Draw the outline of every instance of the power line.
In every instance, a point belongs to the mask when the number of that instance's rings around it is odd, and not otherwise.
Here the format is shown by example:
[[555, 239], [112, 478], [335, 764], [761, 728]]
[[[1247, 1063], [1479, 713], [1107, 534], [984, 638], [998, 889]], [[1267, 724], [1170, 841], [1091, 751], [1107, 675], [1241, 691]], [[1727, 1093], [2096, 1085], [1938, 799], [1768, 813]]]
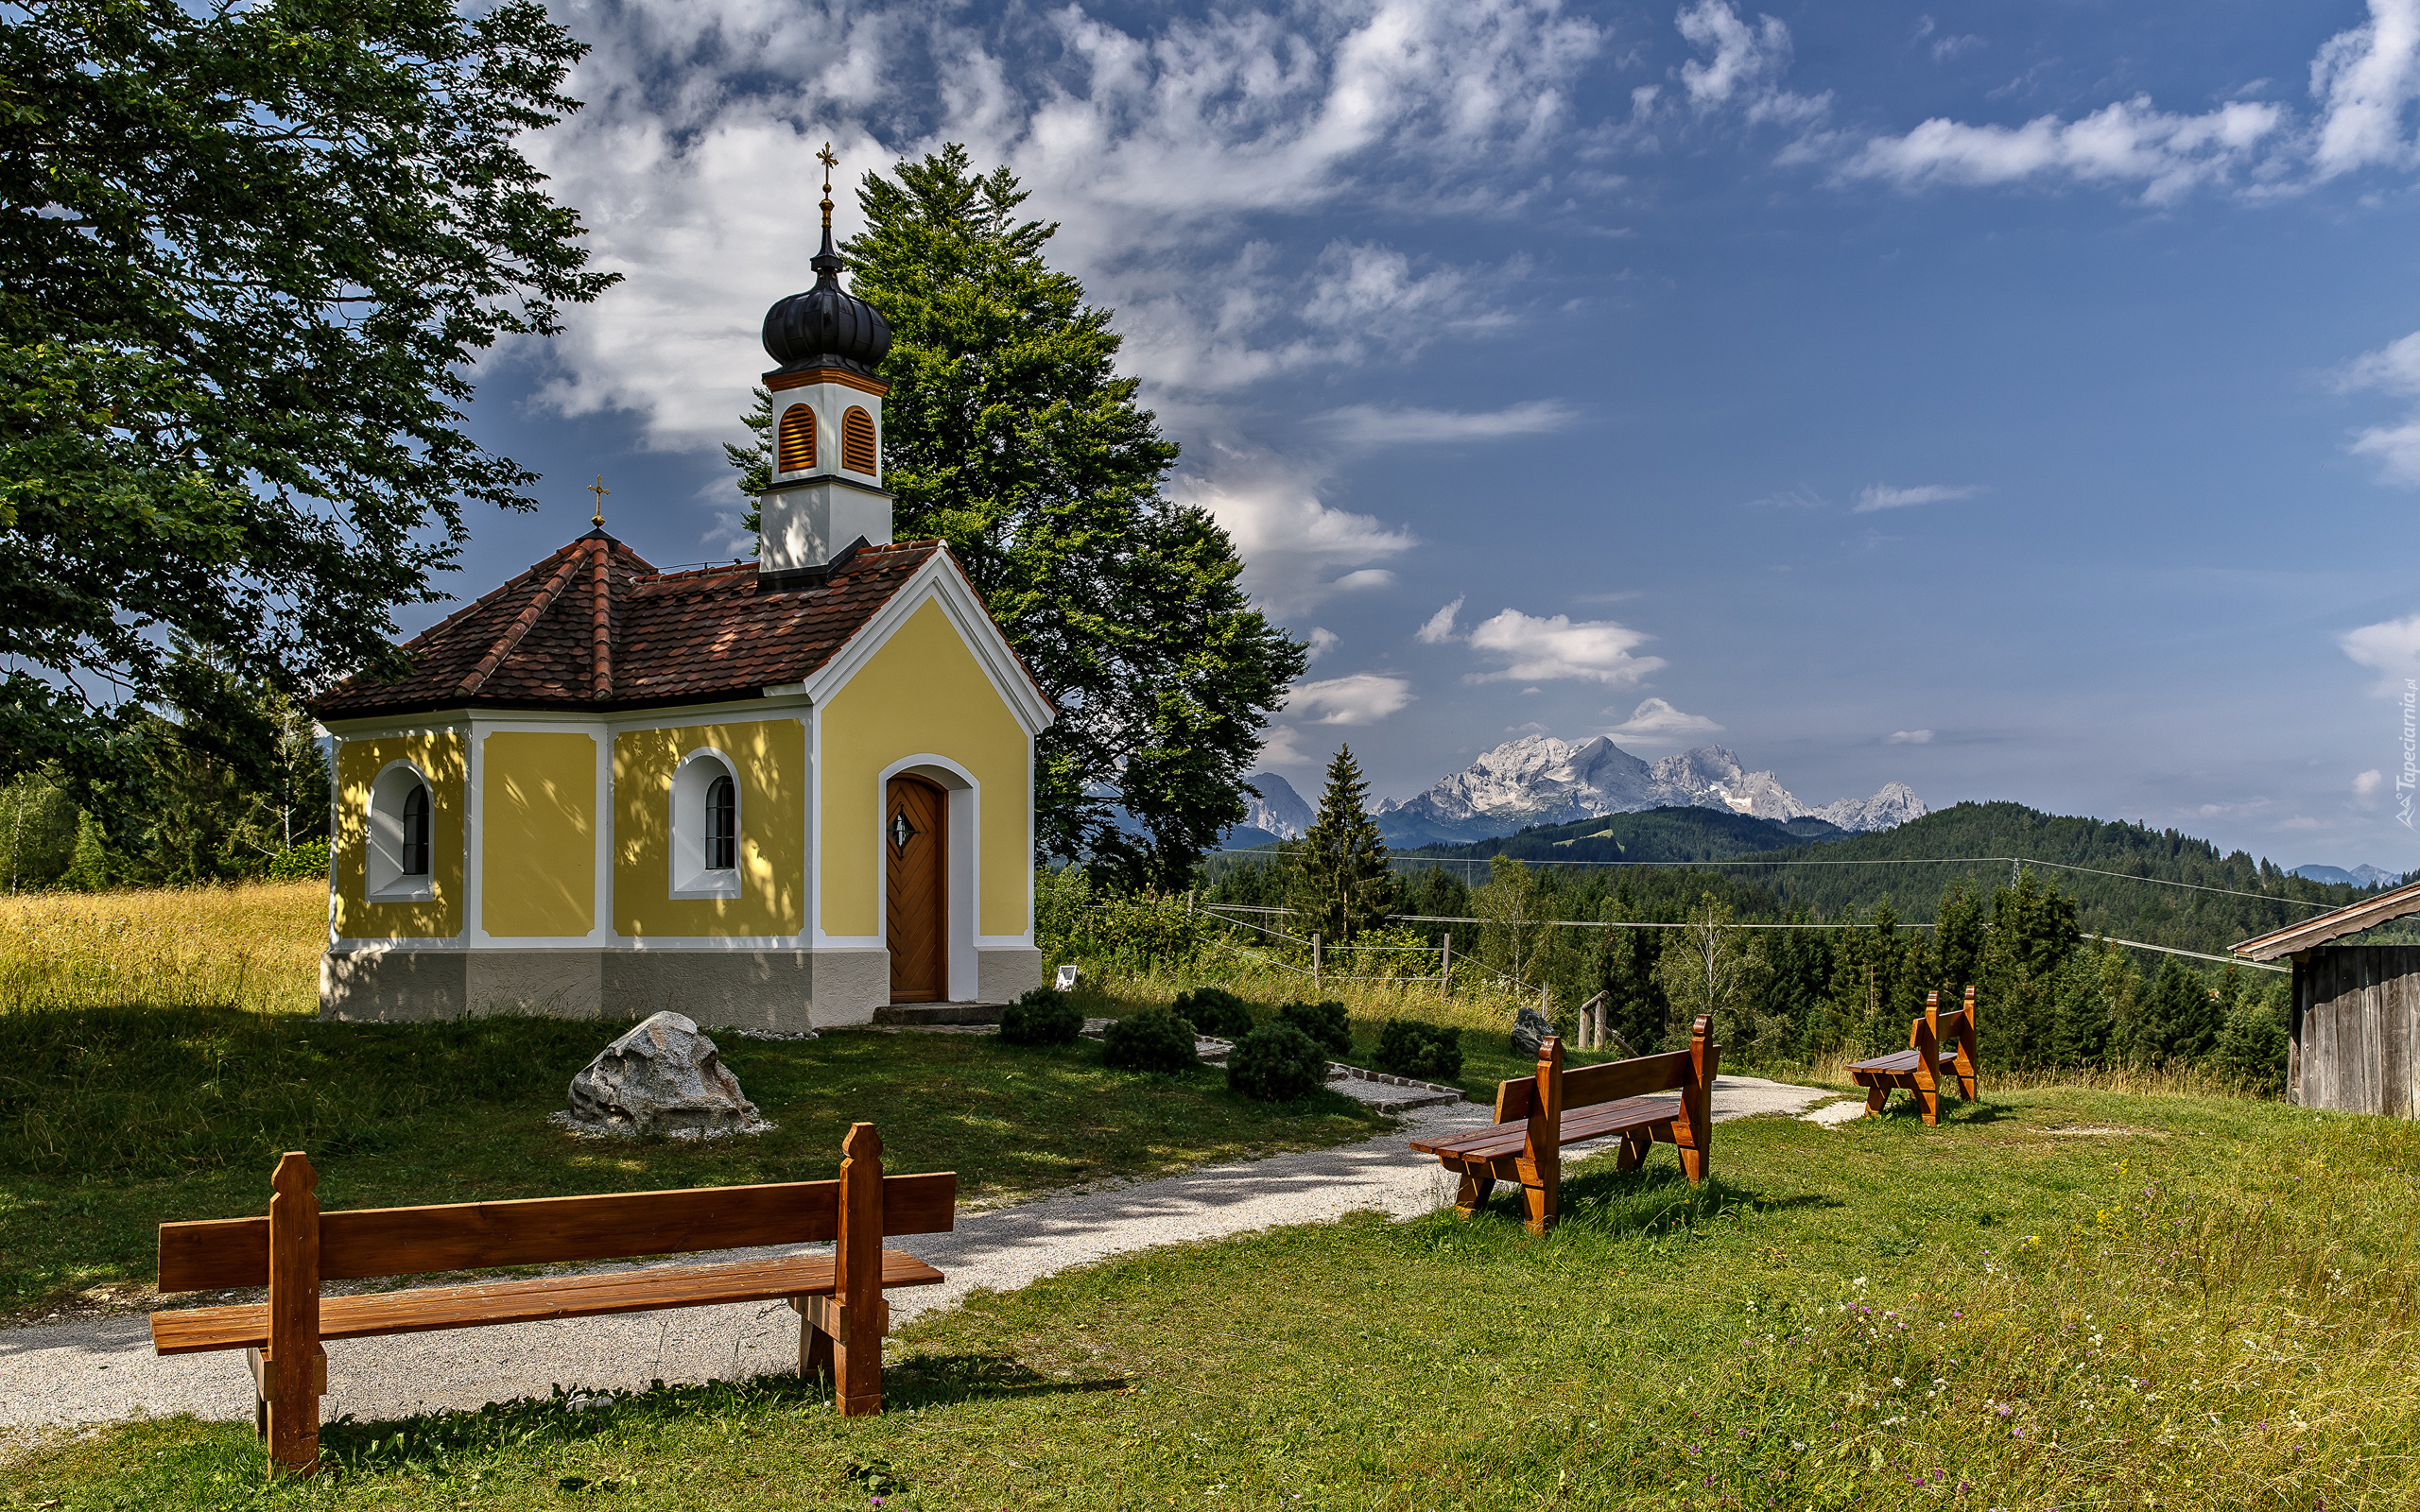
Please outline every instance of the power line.
[[[1988, 856], [1957, 858], [1888, 858], [1806, 860], [1597, 861], [1543, 859], [1537, 865], [1567, 868], [1708, 868], [1723, 867], [1844, 867], [1916, 865], [1997, 865], [2044, 867], [2143, 883], [2330, 911], [2339, 905], [2116, 871], [2030, 857]], [[1391, 855], [1391, 863], [1417, 866], [1484, 866], [1486, 858]], [[1213, 848], [1219, 853], [1260, 855], [1273, 858], [1282, 853], [1266, 848]]]

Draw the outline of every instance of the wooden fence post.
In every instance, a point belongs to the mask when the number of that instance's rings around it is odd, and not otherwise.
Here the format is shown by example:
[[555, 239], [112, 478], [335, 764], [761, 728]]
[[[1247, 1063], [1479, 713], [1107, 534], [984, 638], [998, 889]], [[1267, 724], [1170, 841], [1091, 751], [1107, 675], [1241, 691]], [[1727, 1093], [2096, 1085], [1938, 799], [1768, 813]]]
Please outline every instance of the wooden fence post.
[[267, 1353], [256, 1360], [256, 1386], [264, 1402], [270, 1472], [314, 1473], [319, 1464], [319, 1399], [325, 1387], [325, 1358], [320, 1343], [320, 1212], [315, 1192], [316, 1175], [304, 1153], [297, 1151], [284, 1154], [272, 1177], [273, 1194], [269, 1206], [269, 1273]]
[[1310, 936], [1315, 990], [1323, 990], [1323, 950], [1321, 933], [1313, 932]]
[[1452, 935], [1449, 931], [1444, 933], [1441, 959], [1441, 996], [1450, 996], [1451, 983]]

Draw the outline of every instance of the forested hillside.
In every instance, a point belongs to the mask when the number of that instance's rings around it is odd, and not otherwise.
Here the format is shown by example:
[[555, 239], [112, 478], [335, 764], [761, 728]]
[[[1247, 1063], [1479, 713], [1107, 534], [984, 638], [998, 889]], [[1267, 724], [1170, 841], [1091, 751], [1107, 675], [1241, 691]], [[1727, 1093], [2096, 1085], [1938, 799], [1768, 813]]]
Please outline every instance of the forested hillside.
[[[2286, 977], [2279, 973], [2089, 943], [2094, 934], [2221, 955], [2235, 942], [2355, 900], [2362, 889], [2313, 882], [2173, 831], [2044, 814], [2016, 803], [1966, 803], [1882, 833], [1820, 841], [1787, 833], [1772, 823], [1712, 810], [1654, 810], [1395, 855], [1394, 932], [1433, 941], [1452, 930], [1457, 953], [1569, 1005], [1604, 992], [1619, 1032], [1635, 1047], [1673, 1044], [1693, 1011], [1710, 1011], [1742, 1065], [1898, 1048], [1927, 991], [1981, 990], [1989, 1066], [2204, 1065], [2273, 1090], [2283, 1076]], [[1286, 906], [1289, 856], [1228, 856], [1204, 882], [1210, 902]]]
[[1397, 857], [1471, 860], [1504, 854], [1534, 863], [1671, 863], [1724, 860], [1844, 838], [1849, 833], [1812, 816], [1779, 822], [1733, 812], [1695, 806], [1671, 806], [1604, 816], [1564, 825], [1536, 827], [1510, 835], [1457, 845], [1432, 845], [1394, 850]]
[[[1802, 913], [1825, 919], [1867, 916], [1887, 903], [1904, 923], [1928, 921], [1945, 889], [1962, 881], [1986, 893], [2014, 880], [2013, 858], [2043, 862], [2043, 879], [2075, 899], [2084, 931], [2210, 953], [2364, 896], [2363, 889], [2300, 878], [2240, 851], [2223, 855], [2211, 843], [2169, 830], [2044, 813], [2014, 802], [1959, 803], [1889, 831], [1808, 843], [1766, 821], [1707, 810], [1660, 810], [1618, 816], [1475, 844], [1398, 852], [1399, 870], [1441, 861], [1474, 882], [1485, 874], [1476, 864], [1499, 851], [1535, 864], [1573, 865], [1631, 874], [1630, 893], [1640, 900], [1695, 896], [1708, 880], [1682, 881], [1648, 863], [1708, 863], [1745, 920]], [[1601, 832], [1608, 839], [1578, 839]]]

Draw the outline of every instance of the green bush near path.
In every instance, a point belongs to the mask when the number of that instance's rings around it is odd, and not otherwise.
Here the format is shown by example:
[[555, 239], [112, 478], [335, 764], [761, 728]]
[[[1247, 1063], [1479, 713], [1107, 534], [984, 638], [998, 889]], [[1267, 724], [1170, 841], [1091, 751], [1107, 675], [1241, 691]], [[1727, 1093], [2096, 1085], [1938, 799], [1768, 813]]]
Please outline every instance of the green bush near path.
[[884, 1417], [844, 1420], [794, 1378], [645, 1392], [579, 1414], [545, 1397], [471, 1413], [332, 1428], [324, 1439], [342, 1477], [260, 1489], [262, 1454], [248, 1422], [143, 1421], [37, 1446], [0, 1469], [0, 1500], [99, 1507], [619, 1508], [714, 1512], [764, 1508], [1075, 1508], [1692, 1509], [2402, 1508], [2420, 1503], [2420, 1254], [2408, 1218], [2420, 1187], [2420, 1127], [2234, 1099], [2119, 1095], [2064, 1087], [1954, 1106], [1934, 1130], [1903, 1114], [1831, 1129], [1774, 1117], [1721, 1125], [1714, 1179], [1692, 1190], [1663, 1148], [1627, 1176], [1600, 1157], [1567, 1168], [1563, 1227], [1533, 1240], [1503, 1201], [1478, 1219], [1350, 1217], [1125, 1257], [917, 1320], [893, 1339]]
[[158, 1222], [265, 1212], [268, 1175], [280, 1151], [302, 1148], [313, 1158], [325, 1208], [403, 1205], [830, 1177], [850, 1121], [876, 1122], [890, 1170], [956, 1169], [964, 1199], [984, 1199], [1243, 1156], [1367, 1139], [1386, 1123], [1337, 1093], [1275, 1108], [1230, 1092], [1214, 1069], [1147, 1080], [1103, 1069], [1089, 1047], [1024, 1049], [971, 1035], [834, 1031], [810, 1041], [757, 1041], [718, 1034], [721, 1056], [776, 1128], [766, 1135], [704, 1142], [579, 1140], [547, 1125], [573, 1076], [621, 1026], [528, 1016], [411, 1024], [342, 1023], [226, 1008], [43, 1010], [0, 1014], [0, 1317], [104, 1288], [139, 1292], [152, 1279]]

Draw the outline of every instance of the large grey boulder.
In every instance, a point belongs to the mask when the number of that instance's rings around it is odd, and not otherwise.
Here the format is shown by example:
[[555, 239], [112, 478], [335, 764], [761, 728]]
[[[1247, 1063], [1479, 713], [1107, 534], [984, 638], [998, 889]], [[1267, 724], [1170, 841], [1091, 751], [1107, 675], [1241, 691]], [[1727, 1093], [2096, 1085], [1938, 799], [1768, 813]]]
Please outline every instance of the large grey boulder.
[[1544, 1040], [1557, 1034], [1556, 1028], [1539, 1009], [1525, 1005], [1517, 1010], [1515, 1024], [1510, 1036], [1512, 1050], [1520, 1056], [1534, 1057], [1539, 1053]]
[[570, 1081], [570, 1108], [562, 1121], [587, 1132], [634, 1134], [661, 1133], [688, 1138], [757, 1131], [769, 1127], [744, 1095], [735, 1075], [721, 1062], [716, 1046], [688, 1017], [659, 1011], [616, 1040]]

